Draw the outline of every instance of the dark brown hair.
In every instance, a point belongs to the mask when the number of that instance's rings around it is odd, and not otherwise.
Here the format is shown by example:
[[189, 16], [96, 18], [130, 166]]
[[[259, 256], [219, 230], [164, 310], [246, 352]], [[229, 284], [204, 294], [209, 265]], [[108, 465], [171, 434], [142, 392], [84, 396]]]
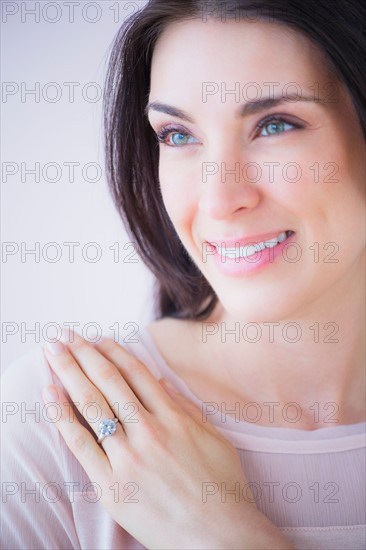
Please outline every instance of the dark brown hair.
[[167, 316], [189, 319], [204, 320], [211, 313], [217, 302], [217, 296], [182, 244], [163, 204], [158, 178], [159, 149], [157, 140], [144, 112], [149, 93], [151, 60], [154, 44], [167, 25], [185, 19], [242, 19], [280, 22], [301, 33], [317, 45], [327, 61], [330, 69], [347, 88], [358, 116], [363, 133], [366, 140], [366, 55], [365, 36], [366, 14], [364, 0], [246, 0], [240, 1], [150, 0], [143, 8], [124, 22], [115, 39], [109, 60], [104, 93], [104, 121], [106, 148], [106, 161], [108, 182], [115, 205], [123, 220], [127, 231], [145, 265], [152, 271], [156, 279], [155, 314], [157, 318]]

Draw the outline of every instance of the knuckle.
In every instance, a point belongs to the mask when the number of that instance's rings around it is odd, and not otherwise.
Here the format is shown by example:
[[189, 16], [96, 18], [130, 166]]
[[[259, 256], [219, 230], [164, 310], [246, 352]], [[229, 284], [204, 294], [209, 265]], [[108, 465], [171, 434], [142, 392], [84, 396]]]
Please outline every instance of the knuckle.
[[138, 376], [145, 372], [145, 370], [142, 364], [137, 360], [131, 357], [128, 361], [127, 368], [129, 375], [134, 376]]
[[84, 451], [86, 447], [87, 442], [85, 437], [81, 431], [77, 430], [71, 434], [69, 441], [69, 445], [72, 451], [78, 453]]
[[102, 380], [108, 380], [115, 377], [118, 373], [117, 369], [116, 368], [111, 362], [107, 361], [103, 361], [98, 367], [98, 374]]
[[86, 388], [86, 389], [82, 391], [82, 403], [87, 404], [94, 404], [100, 406], [101, 406], [101, 404], [99, 396], [96, 391], [92, 388]]
[[59, 367], [63, 370], [66, 370], [74, 367], [75, 366], [75, 362], [74, 358], [69, 354], [71, 353], [63, 353], [65, 354], [61, 354], [58, 358], [58, 363]]
[[105, 336], [103, 335], [102, 341], [98, 342], [103, 349], [103, 350], [107, 351], [111, 351], [115, 349], [116, 341], [112, 336]]
[[144, 416], [141, 416], [139, 420], [140, 425], [139, 427], [142, 433], [142, 437], [144, 440], [148, 439], [150, 443], [154, 442], [160, 444], [165, 444], [166, 440], [166, 434], [164, 426], [155, 422], [151, 419]]
[[[137, 423], [140, 421], [141, 411], [139, 415], [140, 408], [137, 402], [133, 401], [129, 401], [124, 403], [122, 408], [120, 409], [118, 406], [118, 410], [121, 410], [121, 414], [123, 417], [123, 422], [126, 423]], [[123, 414], [122, 412], [123, 409]]]
[[188, 420], [187, 415], [182, 411], [173, 409], [166, 412], [165, 415], [164, 421], [166, 422], [175, 430], [185, 429], [186, 425], [187, 427]]
[[125, 457], [125, 468], [127, 477], [133, 478], [135, 473], [139, 471], [144, 466], [145, 460], [143, 456], [135, 449], [131, 448]]
[[90, 402], [86, 402], [82, 408], [80, 412], [81, 412], [83, 417], [87, 422], [90, 426], [94, 427], [98, 426], [100, 422], [103, 417], [103, 409], [100, 403], [95, 402], [97, 401]]
[[181, 439], [193, 436], [194, 438], [197, 434], [198, 425], [193, 419], [182, 412], [176, 412], [169, 420], [169, 425], [175, 435], [176, 439]]

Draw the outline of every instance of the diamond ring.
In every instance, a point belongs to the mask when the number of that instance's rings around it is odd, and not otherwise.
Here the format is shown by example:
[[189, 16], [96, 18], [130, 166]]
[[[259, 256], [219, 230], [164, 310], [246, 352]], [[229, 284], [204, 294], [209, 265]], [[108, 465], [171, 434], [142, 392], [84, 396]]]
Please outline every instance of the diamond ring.
[[97, 441], [100, 445], [104, 438], [105, 438], [112, 435], [116, 432], [116, 425], [119, 419], [115, 418], [113, 419], [106, 419], [101, 421], [99, 425], [99, 434], [98, 441]]

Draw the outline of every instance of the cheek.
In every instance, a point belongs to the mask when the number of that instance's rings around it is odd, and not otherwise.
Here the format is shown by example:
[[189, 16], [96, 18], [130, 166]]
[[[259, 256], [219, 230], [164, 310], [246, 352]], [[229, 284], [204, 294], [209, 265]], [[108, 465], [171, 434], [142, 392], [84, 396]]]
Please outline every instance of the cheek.
[[267, 168], [261, 180], [262, 188], [268, 199], [274, 203], [279, 203], [304, 220], [312, 218], [316, 225], [325, 221], [330, 222], [334, 219], [338, 225], [346, 223], [347, 219], [356, 226], [363, 220], [365, 187], [365, 146], [363, 140], [356, 140], [352, 146], [337, 126], [331, 126], [328, 131], [312, 135], [298, 143], [289, 145], [281, 150], [277, 150], [275, 156], [270, 150], [270, 146], [265, 145], [259, 152], [257, 159], [261, 166], [268, 166], [268, 158], [273, 158], [272, 172]]
[[197, 192], [199, 188], [198, 184], [195, 184], [197, 177], [196, 171], [192, 164], [183, 160], [181, 161], [174, 157], [174, 151], [161, 155], [159, 166], [159, 178], [161, 191], [165, 208], [178, 234], [184, 243], [184, 233], [190, 226], [195, 214], [198, 198]]

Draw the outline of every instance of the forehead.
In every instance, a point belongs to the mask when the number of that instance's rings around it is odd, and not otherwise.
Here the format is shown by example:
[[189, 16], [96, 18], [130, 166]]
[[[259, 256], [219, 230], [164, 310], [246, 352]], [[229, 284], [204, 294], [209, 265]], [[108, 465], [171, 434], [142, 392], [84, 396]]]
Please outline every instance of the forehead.
[[187, 94], [198, 98], [202, 89], [202, 83], [213, 82], [219, 84], [225, 83], [228, 89], [238, 83], [243, 86], [253, 83], [265, 90], [269, 90], [269, 84], [283, 86], [292, 82], [305, 89], [323, 85], [330, 80], [330, 74], [316, 46], [302, 34], [281, 23], [265, 22], [239, 22], [227, 20], [226, 22], [211, 20], [204, 22], [198, 19], [177, 22], [169, 24], [157, 41], [153, 54], [151, 70], [151, 94], [174, 89], [175, 97], [187, 98]]

